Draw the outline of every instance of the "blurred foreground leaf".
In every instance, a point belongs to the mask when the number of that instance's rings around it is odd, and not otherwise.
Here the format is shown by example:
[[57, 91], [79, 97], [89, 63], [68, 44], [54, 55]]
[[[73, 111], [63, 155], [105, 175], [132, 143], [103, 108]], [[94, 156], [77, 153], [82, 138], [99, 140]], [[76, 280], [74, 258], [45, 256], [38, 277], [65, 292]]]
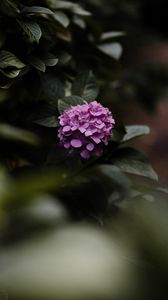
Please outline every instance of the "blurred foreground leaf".
[[9, 181], [6, 190], [2, 193], [1, 198], [1, 202], [4, 207], [16, 207], [21, 205], [22, 206], [23, 205], [39, 194], [44, 193], [48, 191], [53, 191], [58, 189], [64, 184], [68, 182], [67, 178], [67, 174], [60, 170], [55, 172], [53, 171], [41, 170], [41, 173], [35, 173], [25, 176], [22, 178], [13, 181]]
[[[55, 231], [50, 232], [42, 236], [41, 235], [23, 244], [18, 244], [15, 246], [0, 251], [0, 261], [1, 266], [0, 281], [1, 288], [7, 290], [10, 295], [11, 299], [57, 299], [66, 300], [111, 299], [111, 297], [119, 299], [124, 296], [128, 296], [134, 289], [136, 282], [133, 273], [134, 267], [128, 258], [131, 255], [126, 247], [120, 247], [117, 243], [102, 232], [90, 227], [86, 227], [78, 225], [79, 226], [71, 226]], [[5, 256], [5, 261], [1, 260]]]
[[39, 140], [37, 136], [33, 133], [26, 130], [21, 129], [7, 124], [4, 124], [0, 123], [0, 139], [12, 141], [21, 142], [32, 145], [37, 145], [39, 144]]

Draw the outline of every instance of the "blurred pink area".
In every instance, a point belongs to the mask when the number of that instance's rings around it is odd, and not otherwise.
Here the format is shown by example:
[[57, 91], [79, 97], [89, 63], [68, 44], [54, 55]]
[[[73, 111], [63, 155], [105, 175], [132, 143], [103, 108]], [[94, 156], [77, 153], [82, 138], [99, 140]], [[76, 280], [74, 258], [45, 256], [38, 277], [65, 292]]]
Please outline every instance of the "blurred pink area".
[[[134, 143], [134, 147], [142, 151], [147, 154], [151, 163], [153, 167], [157, 172], [159, 176], [160, 182], [163, 184], [168, 184], [168, 96], [163, 99], [159, 99], [156, 105], [155, 112], [151, 113], [146, 112], [145, 109], [141, 108], [139, 104], [135, 102], [129, 104], [128, 110], [124, 115], [124, 122], [127, 124], [146, 124], [150, 127], [151, 131], [150, 135], [137, 139]], [[144, 46], [136, 51], [133, 60], [138, 65], [150, 63], [160, 63], [168, 66], [168, 41], [155, 41], [149, 40]]]

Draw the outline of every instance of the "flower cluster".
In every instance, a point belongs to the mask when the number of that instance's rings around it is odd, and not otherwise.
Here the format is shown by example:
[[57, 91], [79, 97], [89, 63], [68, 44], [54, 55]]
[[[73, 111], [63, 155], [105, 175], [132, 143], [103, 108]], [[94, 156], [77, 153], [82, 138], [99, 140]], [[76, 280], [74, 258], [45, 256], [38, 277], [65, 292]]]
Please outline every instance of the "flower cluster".
[[84, 159], [88, 159], [92, 153], [99, 157], [103, 151], [103, 145], [108, 145], [108, 140], [112, 134], [112, 129], [115, 123], [111, 113], [108, 108], [103, 107], [101, 104], [94, 100], [93, 102], [80, 105], [72, 106], [68, 109], [67, 108], [59, 118], [60, 126], [58, 136], [61, 144], [65, 148], [70, 150], [76, 148], [80, 149], [80, 154]]

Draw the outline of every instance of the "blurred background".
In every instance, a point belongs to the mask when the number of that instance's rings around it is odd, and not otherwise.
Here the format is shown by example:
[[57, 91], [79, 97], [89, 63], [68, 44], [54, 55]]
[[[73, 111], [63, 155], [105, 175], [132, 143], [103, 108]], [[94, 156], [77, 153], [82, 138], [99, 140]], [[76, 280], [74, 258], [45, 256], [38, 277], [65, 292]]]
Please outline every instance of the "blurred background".
[[[0, 300], [50, 300], [160, 300], [168, 298], [168, 196], [168, 123], [167, 119], [168, 109], [168, 12], [165, 0], [87, 0], [83, 1], [31, 0], [0, 0], [0, 7], [0, 92], [0, 251]], [[96, 80], [100, 89], [99, 100], [111, 109], [117, 122], [118, 135], [116, 140], [115, 132], [105, 157], [84, 168], [84, 164], [78, 165], [78, 160], [56, 145], [56, 127], [57, 101], [70, 94], [71, 88], [77, 90], [78, 84], [74, 87], [73, 82], [89, 81], [87, 88], [94, 98], [98, 96]], [[151, 131], [149, 135], [140, 137], [149, 130], [140, 126], [140, 133], [134, 132], [132, 137], [139, 137], [134, 141], [122, 124], [127, 125], [149, 125]], [[153, 170], [146, 159], [138, 152], [130, 150], [130, 146], [142, 151], [149, 157]], [[78, 73], [87, 69], [83, 80]], [[159, 174], [159, 183], [155, 171]], [[94, 71], [95, 76], [88, 69]]]
[[113, 91], [108, 89], [105, 98], [114, 99], [116, 114], [119, 114], [124, 123], [129, 124], [148, 124], [151, 130], [151, 135], [136, 142], [135, 147], [145, 152], [149, 157], [152, 164], [158, 173], [162, 184], [168, 184], [168, 159], [167, 155], [168, 151], [168, 144], [167, 140], [168, 132], [167, 112], [168, 112], [168, 56], [168, 38], [166, 0], [158, 0], [108, 1], [109, 0], [99, 1], [94, 1], [87, 1], [91, 8], [95, 13], [97, 20], [101, 20], [106, 31], [110, 29], [118, 31], [122, 31], [127, 34], [121, 38], [123, 49], [121, 60], [124, 69], [120, 78], [122, 82], [122, 88], [120, 88], [120, 83], [115, 82]]

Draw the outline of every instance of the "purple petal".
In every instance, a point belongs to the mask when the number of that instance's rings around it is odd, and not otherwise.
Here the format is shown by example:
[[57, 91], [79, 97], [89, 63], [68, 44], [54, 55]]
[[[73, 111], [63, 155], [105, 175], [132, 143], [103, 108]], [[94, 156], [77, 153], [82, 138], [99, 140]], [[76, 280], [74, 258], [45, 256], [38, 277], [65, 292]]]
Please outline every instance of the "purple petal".
[[72, 126], [71, 129], [72, 131], [76, 131], [77, 130], [77, 126]]
[[79, 130], [82, 134], [83, 133], [87, 130], [85, 128], [81, 126], [80, 128], [79, 126]]
[[97, 125], [95, 126], [99, 129], [101, 129], [105, 127], [105, 124], [103, 123], [99, 124], [101, 125]]
[[91, 115], [96, 116], [97, 116], [97, 117], [102, 115], [102, 111], [90, 111]]
[[89, 145], [88, 143], [86, 147], [88, 151], [93, 151], [94, 147], [94, 144], [93, 143], [89, 143]]
[[86, 123], [81, 126], [87, 129], [89, 127], [89, 123]]
[[97, 137], [91, 137], [92, 140], [97, 144], [98, 144], [102, 141]]
[[71, 146], [75, 148], [79, 148], [83, 145], [82, 144], [81, 140], [77, 139], [72, 139], [71, 142]]
[[86, 129], [85, 136], [91, 136], [92, 134], [92, 132], [89, 128], [87, 131]]
[[64, 148], [69, 149], [70, 147], [70, 143], [65, 143], [64, 146]]
[[71, 127], [69, 126], [65, 126], [64, 128], [63, 126], [63, 130], [64, 134], [65, 132], [69, 132], [71, 129]]
[[89, 151], [85, 150], [83, 150], [83, 152], [82, 150], [80, 154], [82, 158], [87, 159], [91, 156], [90, 155]]

